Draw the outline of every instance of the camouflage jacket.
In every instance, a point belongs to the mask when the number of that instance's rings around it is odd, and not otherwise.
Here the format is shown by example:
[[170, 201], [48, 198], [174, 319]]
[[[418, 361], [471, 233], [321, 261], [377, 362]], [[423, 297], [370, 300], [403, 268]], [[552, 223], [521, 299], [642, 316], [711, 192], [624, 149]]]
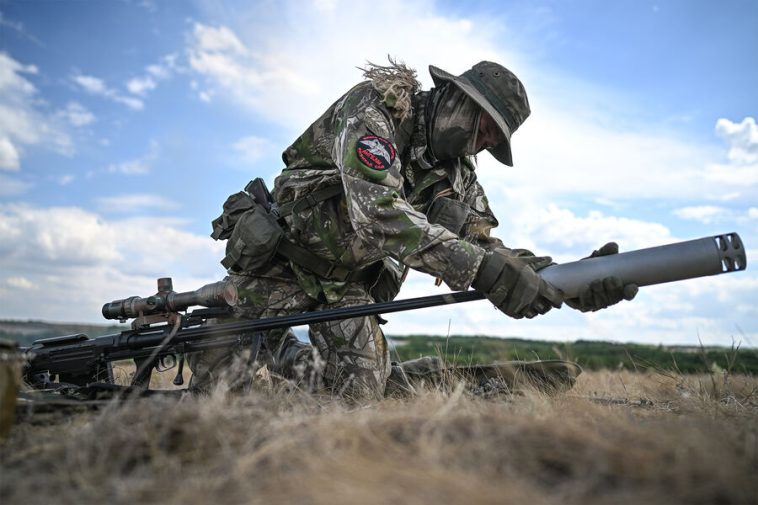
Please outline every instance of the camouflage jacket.
[[[338, 184], [342, 186], [342, 194], [288, 216], [289, 237], [322, 258], [353, 269], [361, 268], [389, 256], [407, 266], [442, 279], [453, 290], [467, 289], [473, 281], [486, 249], [503, 246], [499, 240], [489, 237], [489, 232], [497, 223], [474, 171], [474, 159], [456, 159], [430, 167], [419, 155], [426, 146], [423, 117], [427, 93], [419, 93], [415, 96], [413, 114], [401, 121], [393, 116], [393, 111], [373, 87], [369, 80], [354, 87], [338, 100], [282, 154], [286, 167], [275, 181], [274, 197], [280, 205], [300, 199], [323, 187]], [[339, 300], [344, 283], [320, 279], [293, 265], [303, 287], [314, 297], [321, 292], [329, 302]], [[428, 218], [431, 209], [439, 209], [442, 201], [451, 203], [463, 220], [454, 232]]]

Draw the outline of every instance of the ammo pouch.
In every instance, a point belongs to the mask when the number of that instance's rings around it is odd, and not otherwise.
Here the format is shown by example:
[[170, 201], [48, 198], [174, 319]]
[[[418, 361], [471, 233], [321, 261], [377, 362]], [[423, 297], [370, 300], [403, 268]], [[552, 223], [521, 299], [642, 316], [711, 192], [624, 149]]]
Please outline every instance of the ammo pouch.
[[398, 294], [405, 277], [405, 270], [399, 266], [396, 262], [388, 258], [385, 258], [379, 262], [380, 269], [375, 282], [370, 286], [369, 293], [376, 302], [385, 302], [392, 301]]
[[435, 198], [430, 206], [426, 216], [429, 223], [440, 225], [459, 236], [470, 210], [469, 205], [463, 202], [445, 197]]
[[213, 221], [214, 232], [210, 236], [216, 240], [223, 239], [228, 239], [226, 247], [226, 255], [221, 263], [225, 268], [236, 272], [257, 270], [268, 264], [276, 253], [279, 244], [283, 236], [283, 231], [277, 220], [277, 216], [267, 211], [263, 205], [259, 205], [248, 193], [238, 192], [227, 199], [223, 206], [224, 210], [221, 216]]
[[[330, 186], [317, 190], [305, 197], [278, 207], [273, 201], [262, 179], [258, 178], [246, 185], [245, 192], [239, 192], [229, 197], [223, 205], [223, 214], [213, 221], [213, 232], [210, 236], [217, 240], [227, 239], [226, 255], [220, 263], [226, 268], [234, 272], [254, 272], [266, 266], [277, 254], [322, 278], [343, 282], [367, 282], [376, 278], [377, 271], [376, 264], [357, 270], [350, 269], [336, 262], [331, 262], [316, 256], [308, 250], [288, 240], [280, 223], [280, 219], [294, 212], [299, 212], [342, 193], [341, 185]], [[391, 272], [387, 281], [391, 285], [395, 274]]]

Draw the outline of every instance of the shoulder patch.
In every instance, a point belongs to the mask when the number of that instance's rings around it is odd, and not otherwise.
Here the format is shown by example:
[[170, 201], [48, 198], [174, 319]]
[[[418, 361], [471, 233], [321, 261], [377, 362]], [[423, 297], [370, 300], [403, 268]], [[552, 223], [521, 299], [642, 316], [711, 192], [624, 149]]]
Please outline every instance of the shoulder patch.
[[390, 141], [385, 138], [373, 135], [364, 135], [357, 140], [356, 147], [356, 154], [359, 161], [364, 165], [374, 170], [381, 171], [387, 170], [394, 162], [396, 155], [396, 150]]

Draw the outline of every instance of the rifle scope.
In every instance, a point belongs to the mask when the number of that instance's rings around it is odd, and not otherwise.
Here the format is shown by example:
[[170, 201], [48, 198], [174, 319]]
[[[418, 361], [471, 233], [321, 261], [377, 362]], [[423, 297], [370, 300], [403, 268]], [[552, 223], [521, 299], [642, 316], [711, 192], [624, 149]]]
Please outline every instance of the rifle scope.
[[134, 296], [127, 298], [113, 301], [104, 305], [101, 312], [105, 318], [123, 320], [144, 316], [185, 310], [189, 307], [197, 305], [208, 307], [223, 307], [234, 306], [237, 301], [237, 290], [230, 281], [221, 281], [205, 285], [194, 291], [177, 293], [173, 291], [172, 278], [159, 278], [157, 281], [158, 291], [155, 295], [145, 298]]

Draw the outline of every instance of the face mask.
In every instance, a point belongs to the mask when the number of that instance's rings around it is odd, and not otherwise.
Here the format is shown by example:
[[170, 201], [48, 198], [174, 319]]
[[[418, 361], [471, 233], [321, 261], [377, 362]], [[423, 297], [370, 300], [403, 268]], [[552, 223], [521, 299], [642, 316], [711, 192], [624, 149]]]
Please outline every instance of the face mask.
[[432, 99], [432, 108], [429, 120], [429, 147], [434, 158], [441, 161], [476, 154], [475, 147], [481, 109], [477, 104], [455, 86], [446, 84]]

